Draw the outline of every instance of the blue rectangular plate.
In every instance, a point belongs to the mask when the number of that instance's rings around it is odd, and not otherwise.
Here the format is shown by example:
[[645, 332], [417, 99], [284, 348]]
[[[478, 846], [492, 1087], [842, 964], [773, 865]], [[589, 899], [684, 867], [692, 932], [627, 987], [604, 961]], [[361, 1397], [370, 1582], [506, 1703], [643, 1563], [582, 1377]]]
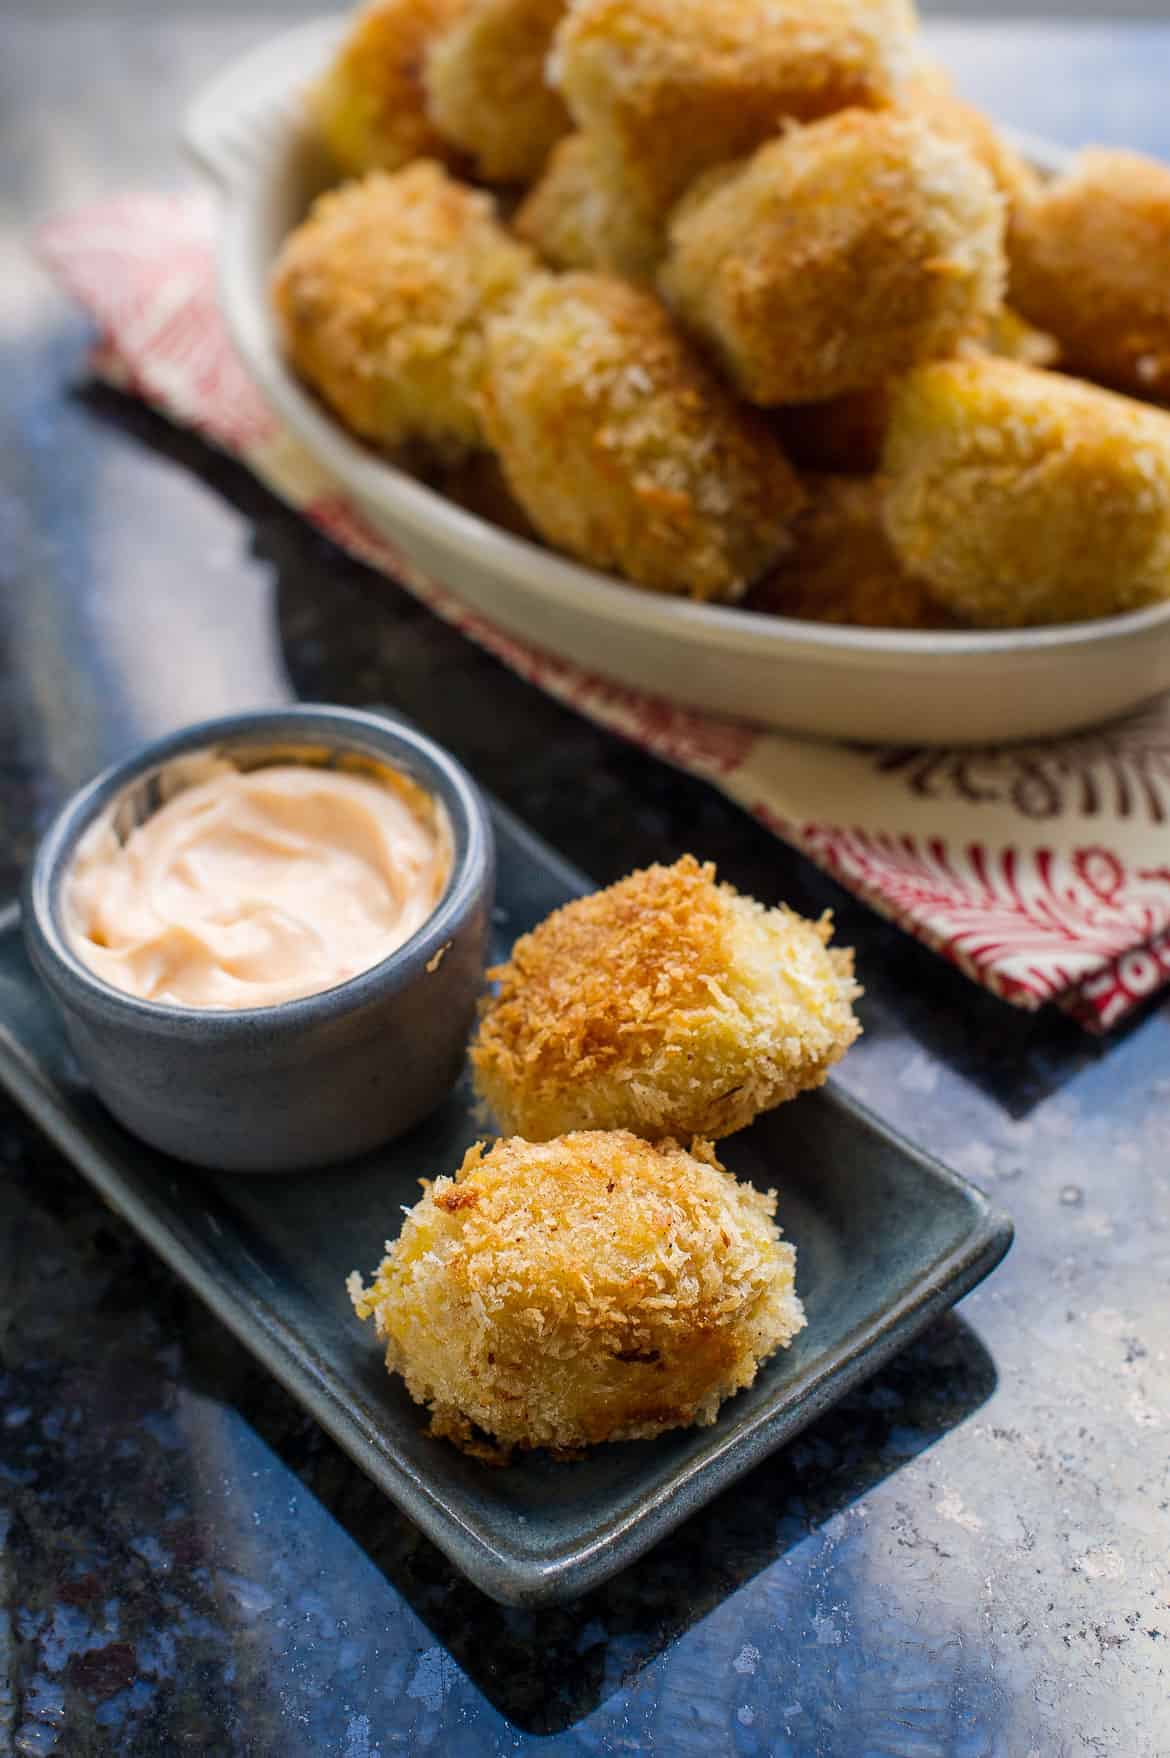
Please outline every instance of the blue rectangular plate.
[[[0, 1080], [107, 1200], [161, 1255], [371, 1477], [484, 1592], [507, 1603], [532, 1604], [571, 1597], [613, 1575], [827, 1409], [993, 1269], [1011, 1244], [1011, 1225], [967, 1182], [903, 1141], [833, 1086], [780, 1109], [724, 1144], [724, 1159], [735, 1175], [780, 1192], [779, 1219], [798, 1249], [798, 1284], [810, 1322], [792, 1348], [763, 1368], [754, 1386], [729, 1402], [712, 1428], [594, 1450], [578, 1463], [554, 1463], [537, 1454], [502, 1472], [476, 1463], [427, 1436], [425, 1415], [385, 1371], [371, 1331], [352, 1315], [343, 1281], [350, 1270], [371, 1271], [418, 1192], [417, 1179], [451, 1171], [479, 1134], [466, 1079], [430, 1121], [365, 1161], [329, 1172], [257, 1179], [195, 1173], [141, 1146], [110, 1119], [79, 1079], [53, 1007], [26, 964], [15, 910], [0, 915]], [[508, 815], [498, 809], [499, 887], [493, 956], [503, 957], [517, 934], [590, 885]]]

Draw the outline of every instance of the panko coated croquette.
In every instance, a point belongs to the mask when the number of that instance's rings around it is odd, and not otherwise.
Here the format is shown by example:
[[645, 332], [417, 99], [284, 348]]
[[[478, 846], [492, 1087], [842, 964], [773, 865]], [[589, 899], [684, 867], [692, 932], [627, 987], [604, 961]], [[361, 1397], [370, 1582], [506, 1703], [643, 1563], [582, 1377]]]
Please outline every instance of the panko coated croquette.
[[600, 270], [637, 282], [651, 282], [665, 246], [663, 225], [647, 219], [627, 198], [591, 137], [578, 131], [555, 147], [544, 173], [514, 216], [513, 227], [554, 268]]
[[1067, 174], [1042, 187], [1017, 215], [1010, 241], [1012, 299], [1027, 318], [1057, 336], [1067, 369], [1140, 396], [1170, 400], [1170, 167], [1134, 153], [1093, 148], [1078, 155]]
[[754, 1382], [760, 1364], [795, 1337], [806, 1322], [794, 1285], [795, 1253], [774, 1225], [775, 1197], [738, 1182], [721, 1168], [707, 1143], [651, 1145], [626, 1133], [578, 1133], [540, 1146], [513, 1139], [470, 1150], [455, 1178], [439, 1177], [414, 1207], [368, 1289], [353, 1275], [348, 1288], [359, 1317], [373, 1317], [389, 1371], [402, 1374], [411, 1397], [431, 1410], [431, 1431], [482, 1457], [505, 1464], [513, 1448], [545, 1447], [562, 1453], [602, 1442], [650, 1439], [672, 1428], [713, 1423], [722, 1400]]
[[885, 452], [887, 532], [903, 565], [926, 583], [936, 601], [972, 624], [1003, 627], [1071, 622], [1129, 611], [1170, 598], [1170, 415], [1084, 383], [1009, 362], [989, 358], [923, 366], [903, 381], [895, 396]]
[[963, 148], [942, 140], [914, 119], [854, 110], [805, 127], [795, 127], [739, 164], [709, 175], [678, 206], [669, 225], [670, 247], [658, 286], [684, 322], [713, 346], [745, 398], [762, 405], [813, 402], [869, 388], [919, 361], [947, 355], [968, 335], [977, 335], [1001, 303], [1005, 276], [1003, 202], [983, 167]]
[[484, 425], [517, 500], [542, 536], [579, 559], [651, 589], [705, 599], [734, 600], [780, 556], [787, 543], [786, 529], [801, 500], [800, 488], [772, 433], [721, 384], [655, 297], [614, 278], [577, 274], [534, 279], [488, 331], [489, 369], [483, 408]]
[[774, 132], [785, 118], [813, 119], [851, 105], [880, 106], [893, 100], [899, 76], [909, 64], [915, 22], [910, 0], [786, 0], [783, 5], [738, 0], [573, 0], [556, 40], [550, 68], [578, 125], [592, 134], [634, 203], [648, 215], [662, 214], [702, 171], [750, 151]]
[[498, 223], [491, 198], [452, 179], [434, 162], [421, 161], [394, 175], [377, 173], [318, 198], [306, 220], [286, 239], [274, 272], [273, 297], [287, 351], [295, 368], [357, 436], [391, 449], [414, 443], [448, 455], [482, 444], [479, 399], [485, 364], [484, 324], [513, 297], [535, 264], [531, 253]]
[[771, 910], [715, 881], [715, 869], [688, 856], [670, 867], [652, 866], [597, 894], [569, 903], [516, 943], [509, 963], [489, 973], [499, 988], [487, 1002], [470, 1052], [475, 1083], [502, 1130], [542, 1141], [575, 1129], [628, 1129], [649, 1139], [727, 1136], [747, 1126], [757, 1115], [820, 1084], [861, 1031], [850, 1003], [861, 993], [854, 981], [852, 951], [830, 948], [831, 921], [807, 922], [783, 906]]
[[425, 76], [430, 116], [443, 135], [470, 156], [478, 174], [489, 181], [529, 183], [539, 175], [551, 149], [572, 125], [562, 99], [547, 83], [545, 70], [554, 32], [564, 13], [566, 0], [471, 0], [453, 27], [434, 42], [427, 59]]
[[954, 620], [933, 601], [926, 587], [907, 573], [893, 552], [883, 524], [883, 485], [877, 477], [812, 476], [803, 478], [809, 502], [794, 526], [794, 547], [790, 555], [751, 593], [747, 608], [771, 614], [838, 625], [907, 630], [949, 627]]
[[309, 95], [310, 108], [323, 142], [342, 172], [358, 176], [375, 169], [394, 171], [420, 156], [445, 157], [450, 150], [427, 114], [423, 75], [427, 45], [457, 19], [467, 0], [376, 0], [358, 11], [329, 70]]

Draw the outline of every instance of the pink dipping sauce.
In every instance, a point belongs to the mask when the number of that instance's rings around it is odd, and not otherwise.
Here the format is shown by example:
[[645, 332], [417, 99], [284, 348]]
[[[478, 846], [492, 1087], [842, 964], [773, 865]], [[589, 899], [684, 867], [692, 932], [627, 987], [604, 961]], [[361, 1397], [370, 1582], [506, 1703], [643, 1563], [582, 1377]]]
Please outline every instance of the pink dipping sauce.
[[450, 833], [442, 809], [406, 778], [292, 764], [243, 771], [219, 759], [197, 760], [193, 779], [122, 840], [110, 814], [92, 826], [80, 843], [66, 883], [65, 904], [72, 948], [94, 973], [117, 989], [144, 1000], [192, 1008], [246, 1009], [272, 1006], [333, 988], [379, 963], [411, 938], [432, 914], [445, 889], [451, 868]]

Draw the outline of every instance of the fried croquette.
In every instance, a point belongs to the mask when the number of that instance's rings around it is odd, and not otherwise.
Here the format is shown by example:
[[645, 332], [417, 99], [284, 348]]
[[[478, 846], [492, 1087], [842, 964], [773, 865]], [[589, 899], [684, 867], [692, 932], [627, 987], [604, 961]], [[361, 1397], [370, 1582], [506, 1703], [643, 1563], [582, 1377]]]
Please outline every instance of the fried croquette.
[[[770, 419], [788, 457], [803, 471], [829, 475], [872, 476], [880, 467], [890, 413], [891, 386], [883, 384], [822, 402], [790, 405], [772, 410]], [[1060, 350], [1054, 338], [1034, 328], [1006, 306], [991, 316], [981, 334], [958, 344], [955, 353], [964, 358], [990, 354], [1046, 369], [1057, 364]]]
[[882, 484], [879, 479], [843, 476], [814, 476], [803, 479], [809, 502], [795, 523], [793, 552], [751, 594], [747, 608], [771, 614], [838, 625], [907, 630], [950, 627], [954, 619], [936, 605], [922, 583], [909, 576], [895, 556], [884, 528]]
[[566, 0], [472, 0], [453, 26], [431, 44], [425, 75], [430, 117], [445, 137], [469, 155], [479, 175], [490, 181], [529, 183], [538, 177], [553, 146], [572, 126], [561, 96], [546, 82], [545, 69], [555, 29], [565, 11]]
[[1003, 137], [988, 116], [958, 95], [947, 72], [936, 63], [920, 60], [905, 84], [900, 101], [901, 109], [925, 122], [936, 134], [965, 148], [985, 167], [1011, 211], [1035, 192], [1039, 181], [1036, 173]]
[[637, 282], [651, 282], [665, 246], [663, 226], [646, 218], [613, 178], [593, 139], [580, 131], [566, 138], [554, 150], [543, 175], [514, 216], [513, 227], [554, 268], [600, 270]]
[[373, 1317], [389, 1371], [402, 1374], [411, 1397], [431, 1410], [431, 1431], [482, 1457], [505, 1464], [512, 1450], [544, 1447], [562, 1452], [605, 1442], [653, 1438], [672, 1428], [712, 1424], [724, 1399], [753, 1383], [761, 1363], [793, 1340], [806, 1323], [795, 1289], [795, 1253], [774, 1225], [775, 1193], [764, 1195], [723, 1171], [708, 1143], [651, 1145], [623, 1132], [573, 1134], [538, 1146], [516, 1138], [470, 1149], [457, 1175], [427, 1184], [368, 1289], [351, 1275], [348, 1289], [359, 1317]]
[[498, 223], [492, 198], [453, 180], [434, 162], [421, 161], [396, 174], [377, 173], [318, 198], [306, 220], [287, 238], [274, 271], [273, 297], [288, 354], [298, 372], [358, 436], [391, 449], [415, 442], [447, 454], [482, 444], [479, 398], [485, 363], [484, 323], [512, 297], [535, 265], [531, 253]]
[[394, 172], [419, 156], [446, 157], [450, 150], [428, 116], [422, 75], [427, 44], [455, 21], [467, 0], [375, 0], [357, 14], [328, 72], [310, 94], [310, 108], [323, 142], [342, 172], [359, 176], [375, 168]]
[[517, 500], [545, 539], [600, 569], [615, 569], [637, 585], [695, 598], [734, 600], [777, 559], [787, 544], [787, 525], [801, 502], [799, 486], [773, 435], [715, 377], [654, 296], [613, 278], [575, 274], [535, 278], [488, 331], [489, 369], [483, 408], [484, 425]]
[[850, 1004], [858, 995], [851, 951], [830, 948], [831, 918], [809, 923], [783, 906], [770, 910], [715, 880], [715, 869], [688, 856], [670, 867], [652, 866], [597, 894], [572, 902], [516, 943], [509, 962], [489, 973], [499, 988], [486, 1003], [470, 1053], [476, 1087], [503, 1130], [541, 1141], [574, 1129], [625, 1128], [650, 1139], [702, 1135], [717, 1139], [746, 1127], [760, 1113], [820, 1084], [861, 1031]]
[[1068, 173], [1045, 186], [1017, 215], [1010, 240], [1012, 300], [1026, 317], [1057, 337], [1068, 370], [1147, 398], [1170, 399], [1170, 167], [1131, 152], [1092, 148], [1078, 155]]
[[870, 388], [919, 361], [947, 355], [966, 336], [979, 333], [1003, 299], [1003, 203], [986, 171], [962, 148], [941, 140], [915, 119], [855, 110], [788, 132], [737, 165], [711, 174], [677, 207], [669, 226], [670, 247], [658, 285], [685, 323], [715, 347], [733, 380], [750, 401], [765, 405], [814, 402]]
[[972, 624], [1003, 627], [1071, 622], [1129, 611], [1170, 598], [1170, 416], [1090, 385], [1007, 361], [988, 359], [923, 366], [903, 381], [895, 396], [885, 452], [887, 532], [903, 565], [926, 583], [936, 601]]
[[892, 101], [900, 74], [908, 64], [915, 20], [908, 0], [787, 0], [780, 6], [754, 0], [573, 0], [556, 39], [550, 68], [578, 125], [594, 137], [632, 201], [648, 215], [661, 215], [702, 171], [748, 152], [772, 135], [785, 118], [813, 119], [852, 105], [879, 106]]

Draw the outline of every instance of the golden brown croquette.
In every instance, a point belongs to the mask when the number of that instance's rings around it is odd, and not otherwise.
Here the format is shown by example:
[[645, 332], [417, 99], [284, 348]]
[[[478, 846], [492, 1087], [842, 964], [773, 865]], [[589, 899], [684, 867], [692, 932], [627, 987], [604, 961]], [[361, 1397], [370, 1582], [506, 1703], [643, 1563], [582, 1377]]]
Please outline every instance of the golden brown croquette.
[[[772, 424], [788, 456], [800, 469], [817, 473], [871, 476], [879, 470], [890, 415], [891, 393], [889, 382], [822, 402], [777, 407], [771, 414]], [[989, 354], [1043, 368], [1056, 366], [1060, 350], [1052, 337], [1034, 328], [1008, 307], [1004, 307], [990, 317], [981, 333], [957, 344], [956, 353], [965, 358]]]
[[799, 486], [772, 433], [729, 394], [654, 296], [614, 278], [575, 274], [533, 279], [505, 314], [489, 325], [489, 371], [483, 410], [485, 427], [518, 502], [546, 540], [600, 569], [615, 569], [637, 585], [699, 599], [735, 600], [784, 551], [788, 523], [801, 501]]
[[358, 436], [391, 449], [415, 442], [446, 454], [482, 444], [479, 399], [485, 364], [484, 324], [512, 297], [534, 266], [533, 255], [498, 223], [491, 197], [458, 182], [432, 161], [421, 161], [395, 174], [375, 173], [318, 199], [306, 220], [287, 238], [276, 264], [272, 291], [285, 345], [294, 367]]
[[925, 586], [906, 572], [892, 550], [883, 522], [883, 484], [877, 477], [821, 475], [803, 478], [809, 501], [794, 525], [794, 549], [752, 593], [746, 607], [766, 613], [831, 624], [890, 629], [931, 629], [951, 626], [954, 620], [934, 602]]
[[425, 78], [431, 118], [446, 139], [469, 156], [478, 174], [489, 181], [530, 183], [538, 177], [553, 146], [572, 126], [561, 96], [546, 81], [545, 70], [554, 32], [564, 13], [566, 0], [470, 0], [451, 29], [435, 39], [427, 59]]
[[1068, 173], [1043, 187], [1017, 214], [1010, 241], [1012, 299], [1025, 316], [1057, 337], [1067, 369], [1143, 397], [1170, 399], [1170, 167], [1131, 152], [1092, 149], [1079, 154]]
[[652, 866], [595, 895], [572, 902], [518, 941], [507, 964], [490, 973], [499, 988], [487, 1003], [470, 1053], [476, 1086], [502, 1129], [540, 1141], [574, 1129], [628, 1129], [648, 1138], [728, 1135], [747, 1126], [760, 1113], [820, 1084], [860, 1032], [851, 1004], [858, 995], [851, 951], [830, 948], [831, 921], [807, 922], [783, 906], [771, 910], [715, 881], [715, 869], [686, 856], [671, 867]]
[[881, 106], [893, 100], [900, 73], [908, 66], [915, 21], [909, 0], [786, 0], [784, 5], [762, 5], [755, 0], [574, 0], [557, 35], [551, 67], [577, 123], [594, 138], [632, 202], [648, 215], [661, 215], [702, 171], [753, 150], [788, 118], [813, 119], [852, 105]]
[[988, 358], [921, 367], [901, 384], [895, 396], [885, 454], [887, 532], [903, 565], [926, 583], [936, 601], [970, 623], [997, 626], [1071, 622], [1132, 610], [1170, 598], [1170, 416], [1093, 386], [1007, 361]]
[[702, 180], [677, 208], [669, 225], [670, 248], [658, 281], [666, 298], [685, 323], [714, 347], [744, 397], [763, 405], [814, 402], [873, 387], [918, 361], [947, 355], [967, 335], [977, 335], [1001, 303], [1004, 283], [1003, 203], [986, 171], [970, 154], [906, 117], [855, 110], [787, 132], [744, 161]]
[[455, 1178], [441, 1177], [425, 1188], [368, 1289], [352, 1275], [349, 1290], [359, 1317], [373, 1317], [389, 1370], [401, 1374], [413, 1399], [431, 1410], [431, 1429], [467, 1450], [504, 1464], [513, 1448], [545, 1447], [562, 1452], [604, 1442], [652, 1438], [672, 1428], [713, 1423], [722, 1400], [754, 1382], [760, 1364], [795, 1337], [806, 1322], [794, 1287], [795, 1253], [774, 1225], [775, 1200], [725, 1173], [707, 1143], [651, 1145], [623, 1132], [578, 1133], [538, 1146], [516, 1139], [470, 1150]]
[[420, 156], [446, 157], [450, 149], [428, 117], [422, 76], [427, 45], [456, 20], [467, 0], [375, 0], [357, 12], [331, 67], [309, 95], [310, 109], [321, 137], [340, 170], [354, 177], [376, 168], [394, 172]]
[[554, 268], [600, 270], [634, 281], [651, 282], [665, 246], [663, 225], [645, 218], [611, 174], [592, 137], [578, 131], [555, 147], [542, 177], [515, 215], [513, 228]]

